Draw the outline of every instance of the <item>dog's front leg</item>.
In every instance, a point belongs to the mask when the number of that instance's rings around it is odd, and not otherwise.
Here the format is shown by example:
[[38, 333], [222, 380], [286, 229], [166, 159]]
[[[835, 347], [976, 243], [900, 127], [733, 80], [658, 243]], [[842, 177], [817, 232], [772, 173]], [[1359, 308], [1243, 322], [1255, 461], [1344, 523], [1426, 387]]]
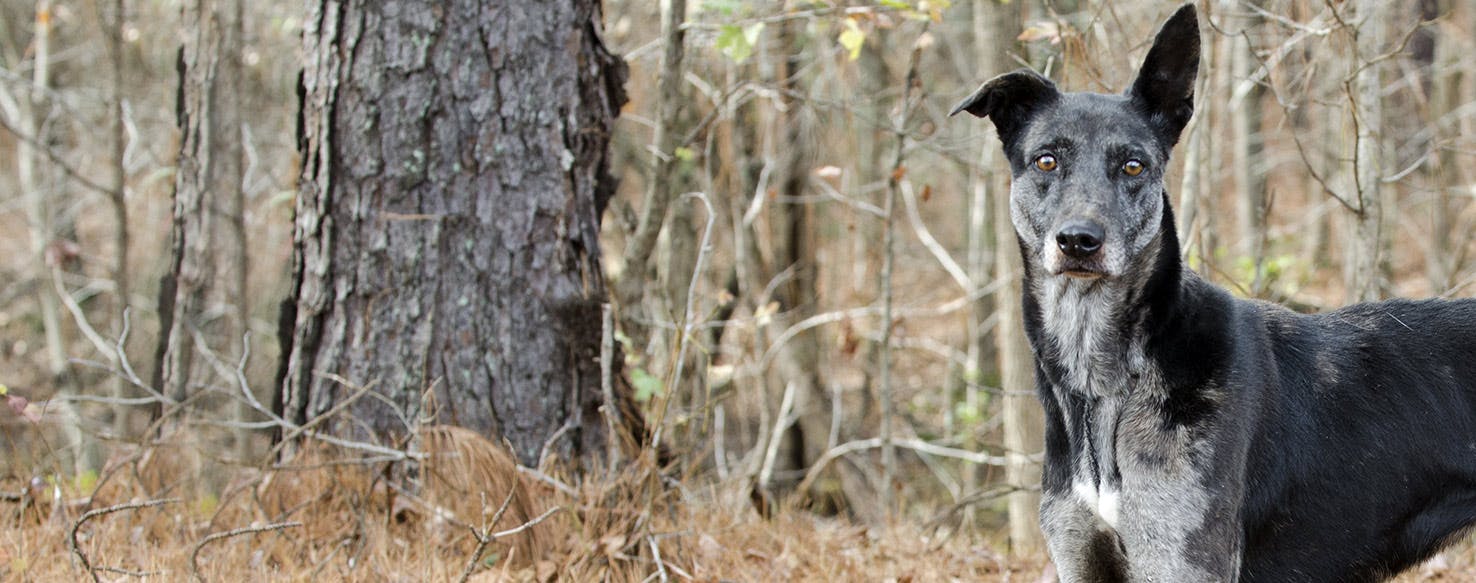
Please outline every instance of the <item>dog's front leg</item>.
[[1061, 583], [1111, 583], [1128, 581], [1126, 561], [1119, 537], [1103, 523], [1084, 501], [1070, 492], [1055, 492], [1045, 491], [1042, 496], [1041, 513], [1041, 527], [1047, 539], [1048, 549], [1056, 566]]
[[[1239, 574], [1243, 535], [1239, 512], [1242, 491], [1234, 486], [1240, 477], [1183, 464], [1176, 468], [1162, 467], [1155, 471], [1139, 466], [1124, 472], [1120, 516], [1117, 531], [1122, 541], [1130, 568], [1130, 581], [1189, 583], [1208, 582], [1220, 583], [1237, 581]], [[1202, 478], [1207, 474], [1213, 475], [1211, 479]]]

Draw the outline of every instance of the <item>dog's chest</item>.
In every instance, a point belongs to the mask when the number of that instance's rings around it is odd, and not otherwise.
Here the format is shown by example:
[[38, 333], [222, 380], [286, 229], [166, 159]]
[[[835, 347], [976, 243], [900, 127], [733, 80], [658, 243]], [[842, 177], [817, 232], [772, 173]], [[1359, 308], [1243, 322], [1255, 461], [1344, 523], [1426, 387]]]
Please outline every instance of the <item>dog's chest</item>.
[[[1117, 530], [1150, 521], [1163, 512], [1187, 517], [1202, 514], [1204, 505], [1200, 471], [1191, 460], [1206, 458], [1211, 451], [1208, 444], [1196, 441], [1188, 428], [1164, 425], [1158, 406], [1162, 403], [1150, 388], [1138, 387], [1119, 397], [1063, 396], [1070, 445], [1071, 495], [1093, 511], [1104, 527]], [[1154, 375], [1148, 375], [1137, 382], [1150, 382]]]
[[1058, 365], [1059, 382], [1074, 392], [1096, 398], [1121, 398], [1131, 390], [1145, 364], [1141, 348], [1134, 340], [1128, 323], [1123, 316], [1124, 291], [1073, 279], [1063, 278], [1046, 284], [1042, 292], [1042, 322], [1047, 343], [1036, 350], [1047, 350]]

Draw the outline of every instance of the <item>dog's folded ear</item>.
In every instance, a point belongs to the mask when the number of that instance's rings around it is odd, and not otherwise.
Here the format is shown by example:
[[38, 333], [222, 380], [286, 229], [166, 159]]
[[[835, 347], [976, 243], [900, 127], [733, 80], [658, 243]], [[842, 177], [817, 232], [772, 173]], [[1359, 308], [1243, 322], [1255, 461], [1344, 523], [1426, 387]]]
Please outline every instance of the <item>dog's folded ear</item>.
[[1134, 83], [1128, 92], [1129, 96], [1153, 118], [1170, 144], [1174, 143], [1193, 113], [1193, 94], [1200, 58], [1200, 39], [1195, 6], [1187, 3], [1175, 12], [1160, 29]]
[[1028, 69], [1021, 69], [995, 77], [985, 82], [971, 95], [958, 104], [949, 115], [965, 111], [977, 117], [987, 117], [994, 123], [1001, 138], [1007, 140], [1024, 122], [1035, 109], [1056, 99], [1060, 94], [1055, 85], [1051, 81]]

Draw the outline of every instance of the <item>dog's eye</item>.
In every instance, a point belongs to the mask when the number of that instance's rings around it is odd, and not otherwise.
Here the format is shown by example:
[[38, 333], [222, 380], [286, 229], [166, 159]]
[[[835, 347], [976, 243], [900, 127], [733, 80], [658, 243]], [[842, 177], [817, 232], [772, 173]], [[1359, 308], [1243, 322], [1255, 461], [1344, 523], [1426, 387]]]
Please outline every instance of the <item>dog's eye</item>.
[[1129, 176], [1137, 176], [1142, 173], [1145, 167], [1141, 161], [1135, 159], [1131, 159], [1124, 163], [1122, 167], [1122, 171]]
[[1047, 154], [1039, 156], [1033, 164], [1040, 170], [1044, 172], [1050, 172], [1056, 169], [1058, 165], [1057, 159], [1052, 155]]

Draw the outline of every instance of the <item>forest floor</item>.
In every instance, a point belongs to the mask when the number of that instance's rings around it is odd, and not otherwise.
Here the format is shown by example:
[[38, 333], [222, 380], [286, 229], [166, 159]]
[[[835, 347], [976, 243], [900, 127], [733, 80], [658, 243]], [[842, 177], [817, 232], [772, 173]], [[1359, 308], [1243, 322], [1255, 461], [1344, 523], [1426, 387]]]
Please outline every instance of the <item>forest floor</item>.
[[[617, 474], [592, 477], [577, 487], [547, 474], [518, 469], [502, 449], [466, 430], [432, 427], [426, 435], [418, 479], [404, 477], [404, 462], [365, 464], [319, 450], [307, 451], [274, 468], [227, 468], [190, 447], [168, 445], [116, 455], [97, 478], [60, 483], [45, 478], [0, 480], [0, 581], [82, 581], [91, 573], [97, 581], [166, 580], [241, 581], [325, 579], [349, 581], [865, 581], [984, 581], [1047, 582], [1055, 580], [1044, 556], [1007, 558], [998, 532], [959, 533], [922, 518], [900, 518], [894, 526], [869, 526], [783, 506], [766, 518], [759, 515], [746, 492], [715, 483], [683, 484], [659, 477], [638, 460]], [[1476, 581], [1476, 549], [1466, 540], [1397, 581]]]

